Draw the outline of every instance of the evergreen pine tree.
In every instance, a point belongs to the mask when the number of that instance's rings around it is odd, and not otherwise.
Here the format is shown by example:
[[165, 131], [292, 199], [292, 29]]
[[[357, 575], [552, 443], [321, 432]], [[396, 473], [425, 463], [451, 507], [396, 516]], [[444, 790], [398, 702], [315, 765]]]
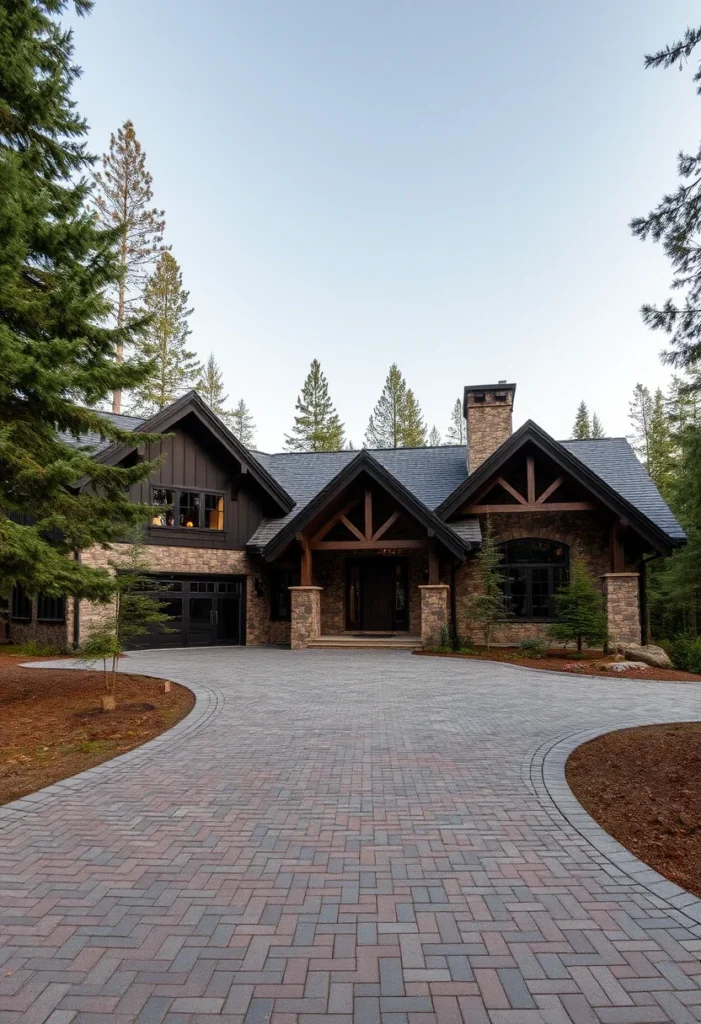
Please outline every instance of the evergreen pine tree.
[[211, 353], [205, 364], [201, 367], [199, 377], [195, 386], [197, 391], [216, 415], [226, 423], [230, 425], [232, 418], [232, 413], [225, 408], [229, 397], [224, 391], [223, 376], [221, 369]]
[[471, 612], [476, 621], [480, 623], [483, 629], [487, 650], [490, 649], [493, 625], [505, 616], [504, 592], [504, 575], [500, 568], [503, 558], [501, 551], [494, 543], [494, 536], [490, 520], [487, 515], [484, 525], [482, 545], [476, 557], [476, 565], [475, 578], [476, 592], [470, 603]]
[[[650, 239], [660, 243], [672, 266], [673, 274], [672, 289], [683, 294], [683, 301], [678, 303], [668, 299], [662, 307], [646, 304], [642, 308], [643, 321], [647, 326], [670, 336], [670, 347], [663, 355], [663, 361], [692, 373], [701, 360], [701, 248], [698, 244], [698, 236], [701, 225], [701, 147], [695, 154], [679, 153], [677, 160], [678, 175], [681, 180], [677, 189], [664, 195], [657, 207], [646, 216], [634, 218], [630, 225], [633, 234], [642, 240]], [[701, 39], [701, 28], [687, 28], [683, 38], [645, 57], [645, 68], [684, 66]], [[701, 378], [695, 374], [690, 384], [695, 389], [701, 392]], [[701, 61], [692, 80], [701, 83]]]
[[[143, 533], [137, 533], [120, 561], [109, 560], [115, 572], [115, 593], [112, 614], [92, 632], [81, 649], [82, 658], [86, 661], [102, 660], [104, 665], [105, 692], [103, 699], [103, 711], [113, 711], [117, 705], [117, 677], [119, 656], [131, 642], [146, 635], [155, 627], [157, 632], [174, 632], [165, 625], [172, 618], [165, 611], [168, 603], [152, 597], [148, 592], [152, 585], [151, 568], [146, 556]], [[106, 668], [109, 660], [111, 669]], [[166, 682], [166, 691], [170, 688]]]
[[428, 446], [432, 447], [436, 447], [442, 445], [442, 439], [440, 434], [435, 425], [431, 429], [428, 439]]
[[580, 653], [585, 642], [591, 647], [603, 646], [607, 639], [607, 627], [602, 596], [593, 575], [584, 560], [576, 556], [571, 563], [569, 581], [555, 594], [555, 621], [551, 626], [549, 632], [554, 639], [567, 643], [575, 640]]
[[634, 431], [630, 438], [630, 442], [637, 455], [645, 465], [649, 467], [650, 455], [650, 434], [653, 406], [653, 401], [649, 389], [638, 382], [634, 388], [633, 397], [629, 404], [629, 417]]
[[456, 401], [451, 414], [451, 424], [447, 433], [448, 443], [452, 445], [458, 445], [463, 446], [466, 442], [466, 425], [462, 410], [462, 404], [459, 398]]
[[589, 439], [592, 435], [592, 427], [587, 404], [582, 400], [578, 408], [573, 428], [572, 439]]
[[674, 445], [665, 396], [661, 390], [657, 389], [654, 396], [651, 409], [646, 467], [651, 477], [663, 496], [669, 501], [675, 470], [675, 458]]
[[592, 417], [591, 430], [591, 438], [598, 439], [606, 437], [606, 434], [603, 426], [596, 412], [594, 412]]
[[[95, 187], [94, 199], [99, 221], [104, 228], [117, 230], [116, 245], [122, 273], [110, 292], [113, 298], [116, 324], [120, 328], [139, 302], [149, 269], [158, 255], [167, 249], [162, 243], [165, 226], [164, 211], [152, 207], [152, 177], [146, 169], [145, 154], [137, 138], [132, 121], [127, 120], [110, 139], [109, 152], [102, 157], [102, 170], [94, 174]], [[121, 393], [117, 390], [113, 396], [113, 412], [121, 412]], [[116, 354], [117, 362], [124, 359], [124, 346], [118, 342]]]
[[[80, 436], [91, 432], [106, 440], [145, 444], [153, 437], [125, 432], [89, 408], [104, 400], [112, 391], [137, 386], [148, 368], [138, 361], [117, 365], [117, 347], [132, 342], [138, 325], [126, 318], [118, 330], [105, 326], [110, 307], [104, 293], [117, 284], [121, 272], [116, 250], [117, 230], [105, 231], [87, 208], [89, 189], [85, 176], [92, 160], [85, 147], [86, 126], [69, 94], [80, 70], [74, 65], [72, 35], [57, 20], [70, 5], [64, 0], [13, 0], [0, 14], [0, 327], [0, 589], [5, 596], [19, 583], [31, 594], [41, 591], [53, 596], [75, 595], [93, 600], [107, 600], [115, 587], [111, 574], [66, 556], [75, 551], [119, 539], [131, 525], [145, 521], [149, 508], [131, 503], [128, 486], [152, 474], [154, 465], [144, 462], [126, 469], [95, 462], [87, 451], [65, 445], [59, 432]], [[87, 475], [95, 486], [77, 493], [74, 483]], [[85, 15], [93, 5], [87, 0], [76, 0], [75, 9]]]
[[426, 428], [419, 404], [412, 390], [407, 388], [406, 382], [397, 365], [391, 364], [382, 393], [370, 418], [365, 436], [367, 448], [377, 448], [422, 447], [426, 445]]
[[151, 319], [141, 346], [141, 355], [152, 361], [153, 371], [133, 393], [135, 411], [149, 415], [171, 403], [193, 385], [202, 369], [194, 352], [185, 348], [186, 339], [191, 332], [187, 321], [193, 310], [187, 306], [189, 293], [182, 288], [182, 274], [177, 262], [170, 252], [165, 252], [159, 257], [154, 274], [148, 279], [144, 292], [144, 305]]
[[416, 399], [412, 389], [408, 389], [406, 395], [406, 404], [401, 447], [424, 447], [426, 443], [426, 428], [418, 401]]
[[344, 428], [329, 396], [328, 383], [318, 360], [314, 359], [304, 383], [302, 391], [297, 400], [295, 422], [290, 435], [286, 435], [285, 447], [291, 451], [332, 451], [341, 450], [345, 443]]
[[256, 427], [249, 409], [244, 400], [241, 398], [231, 414], [231, 428], [233, 432], [242, 444], [249, 448], [253, 447], [255, 442], [255, 431]]
[[402, 443], [407, 396], [407, 385], [397, 365], [392, 363], [381, 396], [370, 418], [365, 437], [368, 447], [377, 449], [402, 447]]

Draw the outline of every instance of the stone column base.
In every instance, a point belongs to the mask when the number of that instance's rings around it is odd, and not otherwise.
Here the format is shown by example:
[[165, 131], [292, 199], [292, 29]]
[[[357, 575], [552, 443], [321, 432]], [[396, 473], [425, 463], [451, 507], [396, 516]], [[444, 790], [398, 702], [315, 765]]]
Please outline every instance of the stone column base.
[[310, 641], [319, 637], [321, 632], [320, 597], [323, 588], [314, 586], [289, 587], [291, 598], [291, 619], [290, 644], [292, 649], [305, 649]]
[[421, 596], [421, 635], [423, 648], [440, 644], [441, 628], [449, 626], [449, 599], [450, 587], [446, 584], [419, 585]]
[[606, 573], [602, 577], [609, 638], [612, 644], [619, 643], [641, 644], [640, 602], [639, 597], [639, 573]]

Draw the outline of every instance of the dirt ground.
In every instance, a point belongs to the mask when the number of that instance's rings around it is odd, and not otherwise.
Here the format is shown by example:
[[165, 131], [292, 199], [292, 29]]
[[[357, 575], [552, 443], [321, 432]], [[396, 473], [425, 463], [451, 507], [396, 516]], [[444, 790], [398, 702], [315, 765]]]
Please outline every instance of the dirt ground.
[[26, 669], [19, 666], [27, 659], [0, 650], [0, 805], [92, 767], [141, 744], [170, 728], [190, 712], [196, 700], [188, 688], [172, 683], [171, 693], [164, 693], [164, 681], [140, 676], [120, 676], [118, 682], [118, 709], [107, 714], [100, 710], [104, 684], [101, 672], [76, 670]]
[[701, 723], [676, 723], [621, 730], [607, 734], [581, 746], [571, 754], [566, 767], [567, 780], [576, 797], [589, 813], [607, 832], [638, 857], [666, 877], [701, 897]]
[[701, 682], [701, 676], [689, 672], [672, 669], [663, 669], [648, 667], [644, 669], [631, 669], [620, 675], [602, 666], [615, 660], [613, 656], [603, 656], [600, 651], [585, 651], [580, 659], [572, 650], [551, 649], [541, 658], [524, 657], [514, 648], [493, 648], [489, 651], [484, 648], [477, 648], [474, 654], [456, 652], [424, 651], [416, 650], [415, 654], [438, 657], [478, 658], [513, 664], [542, 670], [566, 672], [570, 674], [585, 674], [600, 677], [656, 680], [661, 681], [692, 682]]

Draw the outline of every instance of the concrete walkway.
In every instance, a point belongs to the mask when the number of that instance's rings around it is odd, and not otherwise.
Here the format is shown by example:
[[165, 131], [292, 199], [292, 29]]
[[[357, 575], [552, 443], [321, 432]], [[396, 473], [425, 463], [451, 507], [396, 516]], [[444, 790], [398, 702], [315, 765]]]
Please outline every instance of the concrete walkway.
[[701, 718], [701, 686], [588, 679], [475, 662], [417, 657], [400, 652], [210, 649], [130, 655], [125, 668], [190, 683], [199, 698], [194, 712], [174, 730], [132, 753], [0, 810], [0, 1024], [147, 1024], [226, 1021], [232, 1024], [432, 1024], [436, 1021], [493, 1024], [701, 1021], [701, 908], [697, 902], [625, 853], [585, 816], [563, 782], [563, 761], [583, 736], [638, 722]]

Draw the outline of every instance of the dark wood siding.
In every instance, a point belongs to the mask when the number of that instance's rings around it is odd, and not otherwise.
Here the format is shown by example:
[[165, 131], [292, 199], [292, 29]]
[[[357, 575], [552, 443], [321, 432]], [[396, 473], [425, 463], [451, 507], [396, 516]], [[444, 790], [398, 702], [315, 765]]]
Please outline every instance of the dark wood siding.
[[151, 503], [151, 487], [158, 486], [224, 493], [224, 531], [200, 529], [148, 527], [148, 543], [180, 546], [243, 549], [263, 518], [259, 501], [245, 488], [245, 476], [243, 486], [238, 486], [240, 467], [234, 460], [221, 459], [209, 452], [194, 438], [185, 431], [176, 429], [171, 436], [148, 446], [142, 456], [146, 462], [165, 455], [165, 462], [151, 478], [132, 487], [131, 496], [133, 501]]

